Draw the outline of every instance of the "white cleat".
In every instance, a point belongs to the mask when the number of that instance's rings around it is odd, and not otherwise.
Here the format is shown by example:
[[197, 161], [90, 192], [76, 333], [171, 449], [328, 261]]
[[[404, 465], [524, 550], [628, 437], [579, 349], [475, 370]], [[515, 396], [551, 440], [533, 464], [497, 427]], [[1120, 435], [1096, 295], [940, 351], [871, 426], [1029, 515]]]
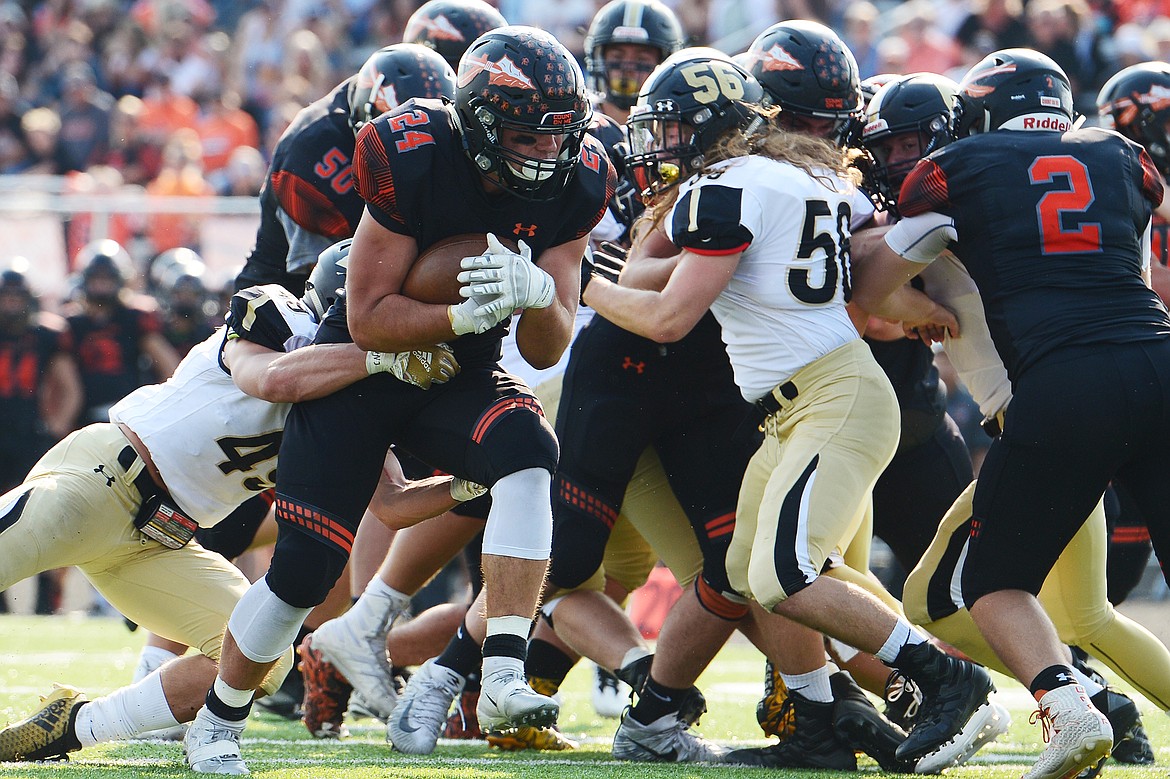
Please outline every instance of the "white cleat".
[[1094, 707], [1082, 686], [1076, 684], [1057, 687], [1040, 698], [1038, 711], [1034, 712], [1030, 722], [1041, 721], [1047, 746], [1029, 772], [1022, 779], [1070, 779], [1086, 768], [1093, 766], [1110, 754], [1113, 744], [1113, 731], [1108, 719]]
[[482, 732], [488, 732], [523, 726], [543, 727], [556, 724], [559, 706], [553, 698], [535, 692], [528, 684], [521, 672], [509, 668], [497, 671], [484, 678], [481, 683], [481, 692], [477, 706], [477, 716]]
[[324, 623], [313, 632], [313, 648], [321, 653], [322, 658], [333, 665], [361, 697], [364, 704], [376, 718], [386, 721], [397, 704], [399, 695], [386, 648], [386, 633], [380, 629], [367, 633], [356, 633], [344, 619], [334, 619]]
[[615, 735], [612, 748], [613, 757], [622, 760], [649, 762], [722, 762], [728, 752], [724, 748], [691, 732], [686, 722], [674, 713], [668, 714], [647, 725], [640, 723], [631, 716], [627, 710]]
[[442, 731], [452, 704], [462, 691], [465, 682], [464, 678], [451, 669], [436, 664], [433, 658], [424, 663], [411, 677], [388, 721], [387, 740], [399, 751], [409, 754], [431, 754]]
[[592, 705], [598, 715], [607, 718], [619, 718], [626, 707], [630, 704], [631, 694], [630, 686], [610, 672], [595, 665], [594, 670], [594, 683], [592, 691]]
[[240, 743], [242, 728], [238, 730], [213, 722], [210, 714], [205, 707], [200, 709], [194, 721], [191, 722], [183, 741], [183, 746], [188, 766], [196, 773], [238, 775], [248, 775], [249, 771], [241, 756]]
[[984, 746], [994, 741], [1001, 735], [1007, 732], [1011, 719], [1009, 712], [998, 704], [990, 701], [977, 709], [957, 735], [935, 751], [920, 758], [914, 768], [916, 774], [936, 774], [948, 768], [963, 764]]

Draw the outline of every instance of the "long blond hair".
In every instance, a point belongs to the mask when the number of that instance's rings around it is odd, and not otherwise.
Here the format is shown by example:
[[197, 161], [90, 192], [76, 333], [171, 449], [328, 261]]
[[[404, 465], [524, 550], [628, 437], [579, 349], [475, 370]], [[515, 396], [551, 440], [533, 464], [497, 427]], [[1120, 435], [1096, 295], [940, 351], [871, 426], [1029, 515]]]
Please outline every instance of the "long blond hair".
[[[836, 183], [830, 173], [857, 187], [861, 182], [861, 172], [851, 165], [862, 152], [851, 149], [842, 149], [824, 139], [803, 133], [786, 130], [769, 120], [756, 132], [747, 135], [737, 127], [724, 133], [704, 156], [701, 168], [695, 175], [702, 175], [711, 171], [716, 164], [754, 155], [761, 156], [797, 167], [829, 188], [836, 189]], [[635, 226], [635, 238], [647, 231], [659, 227], [677, 200], [679, 187], [677, 183], [655, 200]], [[772, 120], [776, 110], [756, 109]]]

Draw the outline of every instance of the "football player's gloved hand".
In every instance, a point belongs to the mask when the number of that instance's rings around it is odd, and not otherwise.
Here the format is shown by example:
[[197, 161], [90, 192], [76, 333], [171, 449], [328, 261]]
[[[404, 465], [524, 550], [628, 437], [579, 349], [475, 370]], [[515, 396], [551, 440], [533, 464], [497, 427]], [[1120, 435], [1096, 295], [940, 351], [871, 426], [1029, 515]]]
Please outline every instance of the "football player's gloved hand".
[[546, 308], [555, 300], [555, 284], [552, 276], [531, 261], [531, 248], [523, 241], [518, 242], [519, 253], [508, 250], [492, 233], [487, 234], [487, 249], [484, 254], [463, 259], [461, 266], [464, 270], [456, 278], [465, 285], [460, 289], [460, 294], [466, 297], [496, 295], [495, 299], [477, 309], [476, 313], [487, 313], [497, 309], [506, 309], [509, 313], [515, 309]]
[[[491, 305], [502, 296], [496, 294], [471, 294], [462, 303], [448, 306], [447, 313], [454, 335], [478, 334], [486, 332], [511, 315], [514, 309]], [[463, 295], [466, 286], [460, 291]]]
[[468, 480], [456, 477], [450, 484], [450, 494], [453, 499], [462, 502], [470, 501], [483, 495], [487, 492], [487, 487]]
[[369, 374], [386, 372], [405, 382], [427, 390], [434, 384], [444, 383], [456, 375], [460, 369], [452, 351], [446, 344], [439, 344], [428, 348], [398, 353], [389, 353], [370, 351], [366, 353], [366, 367]]
[[624, 268], [628, 254], [628, 250], [614, 242], [604, 241], [599, 244], [597, 249], [587, 250], [582, 263], [581, 290], [582, 297], [590, 281], [595, 277], [600, 277], [617, 284], [621, 272]]

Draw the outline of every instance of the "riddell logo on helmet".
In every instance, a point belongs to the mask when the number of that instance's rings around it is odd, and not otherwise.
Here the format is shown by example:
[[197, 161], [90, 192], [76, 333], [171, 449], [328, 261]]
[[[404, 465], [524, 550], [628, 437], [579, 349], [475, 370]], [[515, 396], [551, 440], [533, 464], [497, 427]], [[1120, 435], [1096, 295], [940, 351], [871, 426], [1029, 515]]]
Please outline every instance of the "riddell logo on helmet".
[[1051, 116], [1024, 116], [1022, 124], [1024, 130], [1052, 130], [1064, 132], [1068, 130], [1071, 126], [1071, 122], [1063, 117]]
[[489, 75], [488, 84], [495, 85], [535, 89], [535, 83], [518, 68], [509, 56], [505, 55], [499, 61], [493, 62], [488, 59], [487, 55], [477, 58], [473, 57], [463, 61], [458, 80], [458, 87], [464, 87], [482, 72], [487, 71]]
[[764, 71], [782, 71], [803, 70], [806, 68], [779, 44], [775, 44], [760, 57]]

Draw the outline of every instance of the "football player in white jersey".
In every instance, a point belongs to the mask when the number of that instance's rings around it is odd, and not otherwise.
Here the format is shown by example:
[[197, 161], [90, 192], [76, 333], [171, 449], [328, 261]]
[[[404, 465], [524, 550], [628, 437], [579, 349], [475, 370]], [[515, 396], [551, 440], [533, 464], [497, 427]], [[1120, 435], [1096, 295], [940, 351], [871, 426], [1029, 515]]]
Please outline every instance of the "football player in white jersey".
[[[276, 285], [248, 288], [232, 298], [228, 323], [190, 353], [167, 382], [139, 389], [111, 408], [111, 422], [90, 425], [68, 436], [39, 461], [21, 486], [0, 497], [0, 589], [47, 569], [76, 565], [119, 612], [155, 633], [199, 650], [163, 666], [135, 684], [93, 701], [75, 689], [58, 686], [35, 715], [0, 731], [0, 761], [55, 758], [82, 747], [176, 725], [193, 718], [216, 672], [225, 621], [250, 582], [232, 564], [191, 540], [197, 528], [214, 526], [245, 500], [272, 485], [283, 424], [291, 403], [325, 395], [375, 373], [386, 372], [424, 388], [452, 377], [459, 368], [444, 345], [397, 355], [361, 350], [352, 344], [309, 345], [330, 300], [335, 296], [349, 241], [324, 252], [303, 300]], [[457, 501], [451, 496], [464, 486], [444, 477], [408, 485], [384, 482], [382, 496], [395, 498], [394, 522], [408, 525], [451, 508]], [[290, 650], [260, 685], [264, 693], [275, 691], [292, 664]]]
[[[975, 665], [946, 656], [903, 618], [854, 585], [820, 575], [829, 555], [850, 538], [860, 522], [872, 486], [897, 445], [898, 418], [895, 394], [845, 311], [851, 205], [855, 183], [849, 180], [841, 150], [818, 139], [789, 133], [760, 119], [745, 122], [728, 118], [747, 110], [745, 94], [760, 88], [753, 78], [729, 62], [701, 59], [666, 63], [649, 81], [631, 118], [632, 163], [666, 196], [652, 212], [652, 220], [682, 252], [667, 267], [662, 289], [635, 289], [596, 279], [585, 289], [585, 302], [621, 326], [665, 343], [680, 338], [710, 308], [719, 319], [737, 383], [745, 397], [765, 413], [766, 440], [751, 462], [742, 488], [727, 571], [734, 587], [763, 606], [812, 629], [791, 633], [800, 660], [807, 662], [790, 697], [798, 726], [793, 736], [771, 748], [731, 752], [727, 761], [791, 766], [794, 750], [825, 751], [819, 741], [831, 728], [831, 691], [820, 631], [872, 653], [918, 682], [924, 691], [924, 717], [896, 752], [919, 771], [938, 770], [964, 757], [989, 711], [990, 675]], [[923, 320], [954, 327], [953, 316], [932, 304]], [[706, 111], [682, 110], [683, 98], [701, 98]]]

